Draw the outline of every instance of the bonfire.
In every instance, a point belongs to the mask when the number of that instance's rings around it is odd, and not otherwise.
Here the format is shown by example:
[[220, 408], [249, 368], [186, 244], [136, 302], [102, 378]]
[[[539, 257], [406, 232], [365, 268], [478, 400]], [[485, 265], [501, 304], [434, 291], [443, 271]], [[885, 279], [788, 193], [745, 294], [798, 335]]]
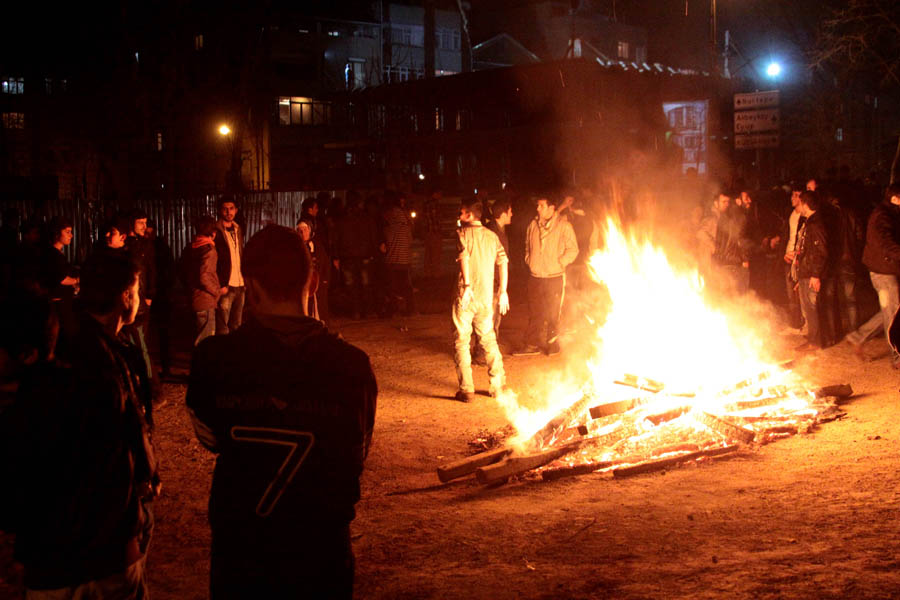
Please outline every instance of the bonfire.
[[621, 477], [734, 454], [738, 449], [806, 432], [818, 424], [842, 416], [836, 399], [853, 393], [847, 385], [817, 388], [793, 371], [793, 361], [778, 360], [772, 338], [773, 327], [758, 310], [747, 308], [754, 303], [729, 304], [710, 289], [696, 268], [677, 269], [662, 248], [623, 233], [613, 220], [607, 221], [605, 246], [589, 259], [591, 275], [605, 293], [604, 315], [584, 315], [592, 346], [585, 381], [554, 383], [551, 390], [539, 390], [548, 402], [539, 410], [525, 408], [514, 391], [507, 391], [498, 398], [516, 433], [501, 446], [438, 468], [442, 482], [474, 473], [481, 484], [497, 483], [529, 471], [539, 472], [544, 480], [602, 471]]

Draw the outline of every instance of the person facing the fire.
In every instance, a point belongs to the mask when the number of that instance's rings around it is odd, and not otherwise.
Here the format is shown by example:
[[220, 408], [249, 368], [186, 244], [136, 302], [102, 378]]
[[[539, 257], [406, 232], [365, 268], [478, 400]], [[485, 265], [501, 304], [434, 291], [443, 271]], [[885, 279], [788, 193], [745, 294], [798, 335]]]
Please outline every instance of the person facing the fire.
[[142, 301], [139, 294], [139, 267], [126, 256], [101, 253], [90, 258], [82, 270], [78, 330], [61, 361], [51, 362], [52, 348], [42, 353], [46, 358], [24, 372], [15, 405], [3, 414], [2, 444], [12, 452], [0, 458], [0, 463], [13, 472], [3, 479], [4, 493], [1, 528], [16, 534], [15, 556], [25, 567], [25, 599], [84, 598], [142, 599], [148, 596], [145, 561], [153, 526], [152, 503], [160, 488], [146, 409], [149, 392], [138, 351], [118, 339], [123, 326], [134, 321]]
[[354, 567], [349, 528], [360, 493], [359, 480], [370, 445], [375, 416], [377, 388], [368, 355], [329, 332], [321, 322], [304, 315], [312, 264], [308, 249], [298, 235], [286, 227], [269, 225], [249, 240], [241, 259], [247, 290], [248, 315], [241, 328], [228, 335], [208, 337], [195, 348], [186, 400], [198, 440], [217, 455], [210, 496], [208, 516], [212, 532], [210, 598], [352, 598]]
[[474, 385], [472, 375], [470, 345], [473, 328], [477, 335], [487, 363], [490, 382], [490, 395], [495, 396], [503, 390], [505, 376], [502, 357], [499, 350], [493, 324], [494, 280], [495, 264], [499, 270], [498, 311], [505, 315], [509, 308], [509, 301], [507, 293], [508, 269], [508, 258], [500, 240], [494, 232], [482, 225], [481, 220], [483, 208], [481, 201], [470, 197], [462, 200], [460, 210], [457, 248], [459, 269], [458, 292], [452, 308], [452, 319], [454, 326], [454, 356], [458, 380], [457, 400], [468, 402], [474, 399]]
[[539, 197], [536, 207], [537, 215], [528, 226], [526, 234], [525, 260], [530, 272], [528, 288], [529, 317], [524, 347], [516, 354], [537, 354], [541, 347], [549, 354], [557, 354], [560, 350], [558, 340], [558, 327], [565, 283], [565, 268], [574, 261], [578, 254], [578, 245], [574, 229], [569, 222], [557, 216], [557, 198], [547, 195]]
[[821, 212], [820, 200], [817, 192], [807, 190], [800, 194], [800, 210], [806, 221], [798, 236], [798, 246], [793, 277], [796, 282], [802, 311], [808, 327], [807, 342], [801, 345], [797, 350], [806, 350], [816, 346], [824, 348], [833, 343], [833, 331], [831, 305], [833, 298], [833, 281], [832, 277], [833, 257], [830, 252], [829, 232]]

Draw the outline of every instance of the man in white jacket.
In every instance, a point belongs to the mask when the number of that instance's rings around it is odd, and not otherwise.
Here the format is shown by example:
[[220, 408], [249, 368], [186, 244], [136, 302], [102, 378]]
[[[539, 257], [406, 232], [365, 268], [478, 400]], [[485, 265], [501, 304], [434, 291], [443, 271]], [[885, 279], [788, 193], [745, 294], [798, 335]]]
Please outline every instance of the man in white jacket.
[[528, 285], [529, 321], [525, 339], [525, 345], [518, 354], [537, 354], [541, 348], [548, 354], [559, 353], [558, 326], [565, 285], [565, 268], [574, 261], [578, 254], [578, 246], [573, 227], [568, 221], [559, 218], [557, 211], [557, 199], [548, 195], [540, 197], [537, 202], [537, 215], [527, 228], [526, 237], [525, 260], [530, 272]]

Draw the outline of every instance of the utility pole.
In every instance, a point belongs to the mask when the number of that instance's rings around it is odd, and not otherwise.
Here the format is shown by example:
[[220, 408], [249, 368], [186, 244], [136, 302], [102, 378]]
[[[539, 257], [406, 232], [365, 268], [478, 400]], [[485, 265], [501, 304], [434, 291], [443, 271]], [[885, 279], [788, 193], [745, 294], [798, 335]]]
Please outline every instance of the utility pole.
[[718, 64], [717, 39], [717, 11], [716, 0], [710, 0], [710, 20], [709, 24], [710, 34], [710, 45], [711, 67], [711, 71], [714, 75], [719, 73]]
[[435, 44], [436, 40], [435, 17], [435, 0], [424, 0], [424, 76], [426, 79], [435, 77]]

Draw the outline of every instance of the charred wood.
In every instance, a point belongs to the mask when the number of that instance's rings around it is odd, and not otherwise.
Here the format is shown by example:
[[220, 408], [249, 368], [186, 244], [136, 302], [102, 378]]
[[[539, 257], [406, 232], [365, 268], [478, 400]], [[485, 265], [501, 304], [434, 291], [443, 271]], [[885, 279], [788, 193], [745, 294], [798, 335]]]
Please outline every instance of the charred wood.
[[486, 466], [500, 461], [510, 453], [511, 449], [506, 447], [478, 454], [443, 465], [437, 468], [437, 474], [440, 481], [444, 483], [473, 473], [480, 467]]
[[836, 385], [825, 386], [816, 390], [815, 393], [816, 398], [822, 398], [830, 396], [842, 399], [852, 396], [853, 392], [851, 385], [847, 384], [840, 384]]
[[576, 450], [581, 446], [582, 442], [578, 441], [544, 451], [537, 454], [522, 456], [509, 457], [496, 464], [480, 467], [475, 471], [477, 480], [484, 485], [505, 480], [511, 476], [525, 472], [548, 464], [567, 454]]
[[621, 467], [613, 470], [614, 477], [621, 478], [646, 473], [663, 470], [671, 466], [705, 457], [712, 457], [726, 455], [736, 450], [737, 446], [726, 446], [724, 447], [685, 453], [677, 456], [662, 458], [627, 467]]

